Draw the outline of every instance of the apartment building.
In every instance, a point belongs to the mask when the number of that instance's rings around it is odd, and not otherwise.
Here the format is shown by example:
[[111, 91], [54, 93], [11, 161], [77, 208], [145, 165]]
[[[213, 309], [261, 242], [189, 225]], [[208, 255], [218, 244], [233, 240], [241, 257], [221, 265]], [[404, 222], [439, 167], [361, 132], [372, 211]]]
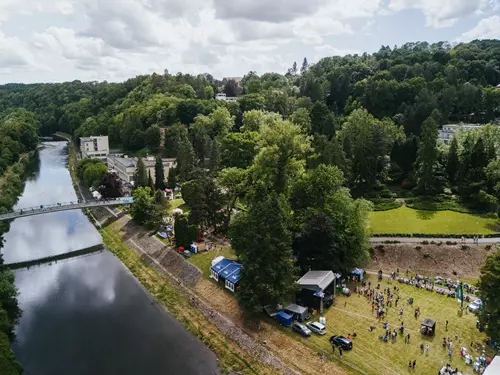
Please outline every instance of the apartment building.
[[109, 147], [108, 136], [92, 136], [88, 137], [80, 137], [80, 150], [82, 158], [97, 158], [105, 160], [109, 153]]

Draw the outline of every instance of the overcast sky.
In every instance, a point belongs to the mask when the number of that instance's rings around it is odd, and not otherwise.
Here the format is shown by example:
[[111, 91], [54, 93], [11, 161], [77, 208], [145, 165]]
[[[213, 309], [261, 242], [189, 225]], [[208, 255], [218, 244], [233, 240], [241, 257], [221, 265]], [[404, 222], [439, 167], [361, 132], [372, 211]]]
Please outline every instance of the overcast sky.
[[284, 72], [296, 61], [300, 64], [305, 55], [311, 63], [325, 56], [377, 51], [381, 45], [400, 45], [408, 41], [468, 41], [479, 38], [500, 38], [500, 0], [0, 0], [0, 83], [13, 82], [48, 82], [74, 80], [97, 80], [120, 81], [138, 74], [159, 72], [210, 73], [219, 78], [226, 76], [240, 76], [252, 70], [262, 73], [268, 71]]

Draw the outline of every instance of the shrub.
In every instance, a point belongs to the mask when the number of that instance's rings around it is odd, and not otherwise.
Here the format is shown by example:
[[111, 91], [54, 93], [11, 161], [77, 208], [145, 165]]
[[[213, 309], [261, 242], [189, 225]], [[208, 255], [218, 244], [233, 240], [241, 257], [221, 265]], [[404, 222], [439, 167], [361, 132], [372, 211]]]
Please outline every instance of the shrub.
[[420, 246], [416, 246], [415, 249], [419, 251], [423, 248]]
[[420, 243], [424, 245], [429, 245], [429, 241], [425, 240]]
[[391, 198], [371, 198], [373, 199], [369, 199], [374, 203], [373, 210], [376, 211], [385, 211], [395, 209], [400, 207], [401, 206], [398, 202]]
[[492, 247], [492, 245], [486, 245], [485, 248], [485, 250], [490, 251]]

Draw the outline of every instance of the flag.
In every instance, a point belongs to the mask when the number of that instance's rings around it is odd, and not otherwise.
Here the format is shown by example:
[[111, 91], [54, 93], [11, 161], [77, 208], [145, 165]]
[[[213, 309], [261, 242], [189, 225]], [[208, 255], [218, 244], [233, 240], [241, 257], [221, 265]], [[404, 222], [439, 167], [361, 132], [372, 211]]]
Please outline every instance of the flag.
[[456, 292], [457, 301], [460, 302], [462, 302], [463, 298], [463, 289], [462, 282], [459, 282]]

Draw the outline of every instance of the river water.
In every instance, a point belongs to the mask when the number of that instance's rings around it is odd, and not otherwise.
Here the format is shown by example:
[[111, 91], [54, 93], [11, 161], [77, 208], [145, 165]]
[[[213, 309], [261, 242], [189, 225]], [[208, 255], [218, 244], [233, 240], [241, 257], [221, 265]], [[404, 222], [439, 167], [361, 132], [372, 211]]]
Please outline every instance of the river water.
[[[16, 272], [16, 284], [20, 292], [19, 301], [23, 314], [16, 331], [17, 339], [13, 348], [27, 375], [89, 375], [136, 374], [210, 375], [218, 372], [216, 356], [169, 314], [154, 302], [151, 296], [113, 254], [106, 251], [100, 253]], [[17, 219], [11, 223], [10, 231], [5, 235], [4, 259], [6, 263], [53, 255], [94, 245], [102, 242], [99, 234], [81, 210], [52, 213]], [[46, 142], [39, 153], [40, 164], [26, 183], [25, 189], [17, 204], [17, 208], [29, 207], [77, 200], [66, 164], [68, 159], [66, 142]]]

